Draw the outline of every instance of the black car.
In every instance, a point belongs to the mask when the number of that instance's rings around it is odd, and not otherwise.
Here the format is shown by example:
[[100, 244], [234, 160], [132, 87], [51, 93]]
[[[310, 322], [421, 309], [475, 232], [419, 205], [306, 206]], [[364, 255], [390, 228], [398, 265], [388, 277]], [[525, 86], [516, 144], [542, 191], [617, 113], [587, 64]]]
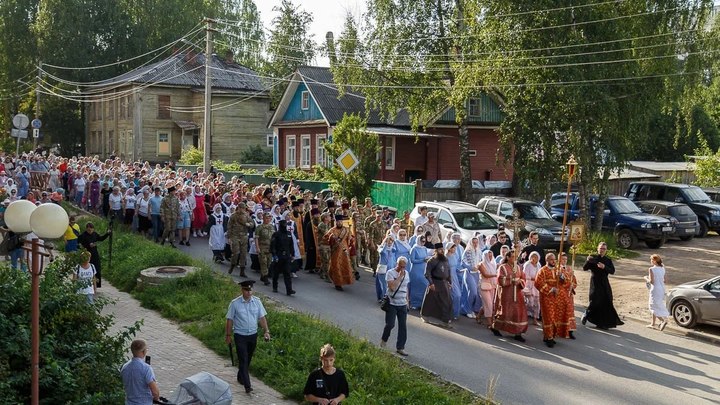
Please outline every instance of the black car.
[[702, 190], [708, 195], [712, 201], [720, 203], [720, 188], [703, 188]]
[[642, 211], [651, 214], [660, 216], [669, 219], [675, 231], [669, 236], [679, 238], [684, 241], [691, 240], [699, 231], [699, 225], [697, 216], [694, 213], [686, 204], [677, 203], [665, 201], [651, 200], [647, 201], [639, 201], [635, 203]]
[[700, 227], [697, 236], [704, 238], [709, 230], [720, 232], [720, 203], [713, 202], [707, 194], [699, 187], [685, 184], [680, 184], [643, 181], [630, 183], [625, 196], [633, 201], [654, 200], [658, 200], [683, 203], [688, 205], [698, 217]]
[[[489, 196], [479, 200], [477, 207], [491, 215], [499, 223], [505, 223], [513, 219], [513, 215], [517, 210], [518, 218], [524, 220], [526, 224], [524, 229], [519, 230], [518, 240], [523, 240], [527, 238], [530, 232], [534, 231], [538, 232], [539, 238], [538, 246], [544, 249], [559, 249], [562, 230], [562, 226], [552, 218], [546, 209], [540, 204], [532, 201], [507, 197]], [[568, 233], [566, 230], [565, 247], [569, 247], [570, 243], [567, 237]]]

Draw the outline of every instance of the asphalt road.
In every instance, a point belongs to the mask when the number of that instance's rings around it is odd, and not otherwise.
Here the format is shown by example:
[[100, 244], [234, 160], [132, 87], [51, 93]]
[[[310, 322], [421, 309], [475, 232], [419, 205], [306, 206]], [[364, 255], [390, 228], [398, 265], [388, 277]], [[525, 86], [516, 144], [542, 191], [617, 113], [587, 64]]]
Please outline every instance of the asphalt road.
[[[426, 368], [444, 378], [485, 396], [489, 380], [497, 378], [495, 398], [504, 404], [703, 404], [720, 403], [720, 350], [715, 346], [683, 337], [648, 329], [641, 324], [630, 321], [618, 329], [607, 331], [581, 326], [578, 318], [577, 340], [559, 340], [555, 348], [549, 349], [543, 345], [541, 331], [534, 326], [526, 335], [527, 342], [521, 345], [510, 337], [496, 338], [485, 328], [466, 318], [460, 319], [451, 331], [420, 322], [417, 311], [412, 311], [408, 321], [407, 361]], [[318, 316], [337, 325], [358, 337], [378, 343], [384, 323], [384, 315], [375, 302], [374, 282], [371, 273], [363, 272], [361, 280], [340, 292], [314, 275], [302, 272], [293, 282], [297, 295], [289, 297], [284, 294], [284, 286], [280, 280], [280, 293], [274, 294], [269, 287], [256, 284], [256, 290], [297, 310]], [[207, 240], [192, 238], [193, 246], [180, 248], [196, 257], [210, 259]], [[394, 351], [395, 330], [387, 347]], [[217, 271], [226, 272], [228, 265], [215, 265]], [[250, 277], [258, 281], [259, 275], [249, 270]], [[343, 354], [339, 353], [339, 365]]]

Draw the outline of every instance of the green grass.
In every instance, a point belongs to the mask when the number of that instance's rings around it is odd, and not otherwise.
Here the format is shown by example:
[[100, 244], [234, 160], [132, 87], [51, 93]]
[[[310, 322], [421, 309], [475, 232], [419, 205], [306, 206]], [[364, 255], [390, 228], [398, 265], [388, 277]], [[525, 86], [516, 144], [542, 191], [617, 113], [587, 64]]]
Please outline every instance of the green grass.
[[[351, 394], [346, 404], [484, 404], [490, 402], [466, 390], [442, 380], [426, 370], [413, 366], [361, 339], [356, 338], [338, 327], [315, 317], [292, 311], [263, 299], [268, 311], [268, 319], [273, 336], [272, 342], [259, 344], [251, 368], [251, 373], [288, 398], [302, 402], [304, 384], [309, 372], [318, 367], [319, 348], [326, 343], [333, 343], [338, 353], [337, 366], [345, 369], [351, 388]], [[207, 263], [197, 260], [177, 250], [160, 246], [135, 235], [116, 230], [113, 243], [112, 267], [104, 266], [103, 275], [115, 286], [134, 295], [145, 307], [157, 310], [165, 317], [180, 322], [182, 329], [200, 340], [208, 347], [223, 357], [228, 355], [224, 339], [225, 316], [229, 302], [240, 294], [238, 287], [229, 277], [213, 272]], [[142, 269], [164, 265], [194, 265], [200, 270], [182, 279], [159, 286], [138, 288], [136, 280]], [[93, 219], [99, 232], [103, 233], [107, 224], [97, 219]], [[86, 220], [80, 219], [82, 227]]]

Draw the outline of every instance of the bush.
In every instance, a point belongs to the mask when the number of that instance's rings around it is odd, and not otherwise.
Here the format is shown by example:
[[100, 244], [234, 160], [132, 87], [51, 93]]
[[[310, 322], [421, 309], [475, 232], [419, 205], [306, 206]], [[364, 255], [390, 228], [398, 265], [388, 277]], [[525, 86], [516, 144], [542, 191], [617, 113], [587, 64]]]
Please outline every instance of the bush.
[[[344, 368], [352, 385], [352, 393], [346, 404], [412, 403], [457, 404], [485, 403], [479, 398], [465, 390], [440, 380], [425, 370], [410, 365], [337, 327], [311, 316], [290, 311], [264, 299], [274, 338], [269, 344], [259, 344], [251, 368], [253, 374], [290, 399], [302, 401], [304, 383], [308, 373], [317, 366], [317, 350], [323, 343], [332, 342], [341, 355], [337, 366]], [[104, 274], [113, 284], [133, 293], [146, 307], [157, 310], [164, 316], [180, 322], [183, 330], [199, 339], [222, 357], [227, 355], [227, 347], [224, 342], [225, 315], [229, 302], [238, 296], [238, 288], [229, 277], [213, 272], [206, 262], [195, 260], [182, 252], [148, 242], [139, 236], [120, 232], [115, 235], [113, 262], [112, 269], [104, 270]], [[199, 266], [199, 271], [182, 279], [158, 286], [134, 290], [136, 279], [142, 269], [155, 266], [181, 264]], [[141, 249], [142, 255], [134, 254]]]
[[608, 246], [607, 255], [608, 256], [613, 259], [635, 257], [639, 255], [635, 252], [618, 247], [616, 243], [615, 235], [611, 232], [590, 232], [587, 238], [583, 239], [579, 244], [574, 244], [576, 255], [586, 256], [597, 253], [597, 247], [600, 242], [606, 242]]
[[273, 152], [272, 148], [267, 147], [259, 145], [252, 145], [240, 153], [240, 161], [244, 164], [273, 164]]
[[[98, 296], [95, 306], [88, 306], [85, 297], [76, 293], [79, 284], [70, 280], [70, 275], [78, 263], [77, 255], [67, 255], [50, 264], [44, 271], [40, 287], [41, 306], [40, 333], [40, 402], [50, 404], [123, 404], [124, 392], [118, 370], [123, 363], [126, 349], [139, 324], [135, 324], [125, 332], [115, 336], [106, 336], [113, 321], [110, 315], [101, 315], [100, 310], [109, 302]], [[0, 268], [0, 390], [2, 403], [29, 403], [31, 374], [30, 367], [30, 278], [28, 274], [11, 269], [4, 264]]]
[[193, 146], [187, 148], [182, 151], [180, 159], [180, 163], [187, 165], [197, 165], [202, 164], [204, 160], [204, 152]]

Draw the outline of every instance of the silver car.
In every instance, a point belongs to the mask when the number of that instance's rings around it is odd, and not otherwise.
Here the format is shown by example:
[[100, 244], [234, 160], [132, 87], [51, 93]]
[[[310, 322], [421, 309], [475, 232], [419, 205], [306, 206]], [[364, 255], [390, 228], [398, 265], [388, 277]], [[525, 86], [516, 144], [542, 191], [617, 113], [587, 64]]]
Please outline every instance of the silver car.
[[668, 291], [666, 303], [669, 311], [678, 325], [687, 328], [691, 328], [698, 323], [702, 323], [720, 326], [720, 275], [716, 277], [704, 280], [687, 283], [674, 287]]
[[[477, 233], [490, 237], [498, 232], [498, 224], [491, 216], [471, 204], [457, 201], [448, 201], [442, 202], [432, 201], [423, 201], [415, 204], [414, 210], [410, 213], [410, 218], [414, 223], [420, 215], [419, 208], [423, 206], [436, 215], [436, 220], [439, 224], [443, 241], [446, 240], [447, 234], [452, 232], [456, 232], [460, 233], [463, 246], [468, 244], [472, 237]], [[512, 239], [512, 232], [506, 231], [506, 234]]]

